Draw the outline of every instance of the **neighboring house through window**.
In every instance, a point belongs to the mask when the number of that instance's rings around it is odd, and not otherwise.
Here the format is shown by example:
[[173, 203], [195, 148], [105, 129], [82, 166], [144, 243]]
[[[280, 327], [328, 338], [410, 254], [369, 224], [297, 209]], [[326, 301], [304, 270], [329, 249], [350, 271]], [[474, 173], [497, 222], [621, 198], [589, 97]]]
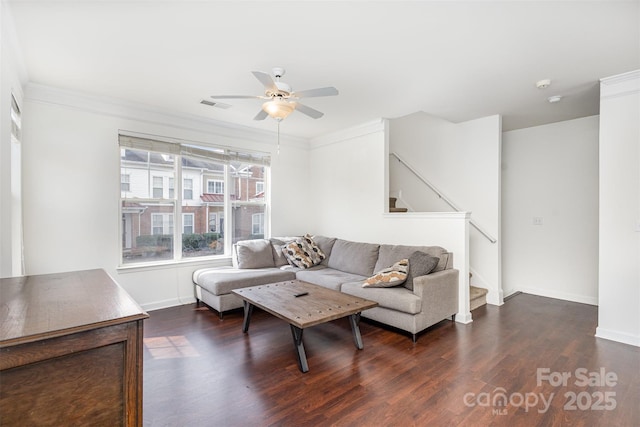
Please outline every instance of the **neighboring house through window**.
[[213, 194], [224, 194], [224, 181], [220, 180], [208, 180], [207, 185], [208, 189], [208, 193]]
[[218, 231], [217, 222], [217, 215], [214, 213], [210, 213], [209, 216], [209, 231], [212, 232], [216, 232]]
[[193, 179], [187, 178], [185, 178], [183, 182], [183, 190], [184, 194], [183, 196], [184, 200], [192, 200], [193, 198]]
[[127, 192], [130, 191], [130, 175], [128, 174], [121, 174], [121, 191]]
[[153, 198], [161, 199], [163, 196], [164, 191], [163, 190], [163, 178], [160, 176], [154, 176], [153, 179]]
[[193, 234], [194, 232], [194, 214], [190, 213], [185, 213], [187, 214], [183, 214], [183, 234]]
[[151, 229], [153, 235], [172, 234], [173, 232], [173, 215], [171, 214], [154, 213], [151, 215], [152, 221], [152, 231]]
[[263, 235], [264, 233], [264, 213], [258, 213], [252, 215], [252, 234], [257, 235]]
[[[266, 217], [268, 198], [265, 193], [255, 194], [241, 189], [253, 189], [257, 180], [263, 183], [268, 179], [269, 158], [267, 154], [235, 151], [225, 147], [202, 146], [169, 139], [161, 140], [121, 134], [119, 138], [121, 153], [120, 171], [121, 265], [179, 261], [186, 258], [231, 254], [232, 242], [260, 237], [268, 233], [268, 221]], [[177, 183], [182, 183], [182, 188], [175, 189]]]

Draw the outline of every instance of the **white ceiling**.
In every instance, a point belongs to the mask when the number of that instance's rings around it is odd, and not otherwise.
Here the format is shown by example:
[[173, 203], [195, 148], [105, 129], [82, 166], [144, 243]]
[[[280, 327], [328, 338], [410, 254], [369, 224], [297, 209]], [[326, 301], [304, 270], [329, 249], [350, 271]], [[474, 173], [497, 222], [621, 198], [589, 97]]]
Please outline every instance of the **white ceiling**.
[[[283, 80], [297, 90], [335, 85], [340, 96], [308, 99], [304, 103], [326, 114], [316, 121], [296, 111], [281, 124], [281, 133], [311, 138], [383, 117], [393, 118], [421, 111], [456, 122], [502, 113], [504, 130], [508, 130], [599, 114], [598, 79], [640, 68], [640, 1], [630, 1], [378, 1], [151, 1], [97, 1], [15, 0], [9, 2], [29, 81], [92, 95], [123, 99], [168, 110], [273, 131], [277, 125], [271, 118], [259, 123], [252, 120], [260, 108], [260, 100], [229, 100], [230, 110], [204, 106], [198, 101], [213, 94], [262, 94], [263, 87], [250, 72], [254, 70], [269, 72], [276, 65], [288, 70]], [[535, 89], [536, 80], [552, 78], [552, 85], [544, 90]], [[545, 100], [552, 95], [564, 95], [563, 101], [551, 105]]]

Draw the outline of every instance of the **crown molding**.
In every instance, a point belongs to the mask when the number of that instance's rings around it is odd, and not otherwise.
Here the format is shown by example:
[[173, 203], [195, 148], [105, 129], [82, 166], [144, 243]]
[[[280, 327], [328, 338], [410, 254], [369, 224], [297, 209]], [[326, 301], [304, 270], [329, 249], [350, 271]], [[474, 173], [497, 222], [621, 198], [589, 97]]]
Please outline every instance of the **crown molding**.
[[[30, 82], [25, 88], [25, 100], [32, 102], [58, 106], [103, 115], [167, 126], [211, 134], [225, 138], [240, 139], [274, 146], [277, 138], [277, 132], [260, 130], [230, 123], [188, 114], [183, 114], [152, 106], [114, 98], [96, 96]], [[309, 149], [309, 141], [304, 138], [280, 134], [280, 142], [281, 146], [293, 146], [304, 149]]]
[[635, 70], [630, 72], [629, 72], [601, 79], [601, 99], [611, 98], [628, 95], [636, 93], [640, 93], [640, 70]]
[[387, 126], [388, 120], [381, 118], [342, 130], [311, 139], [309, 142], [310, 149], [314, 149], [325, 146], [337, 143], [358, 137], [364, 136], [373, 133], [384, 131]]

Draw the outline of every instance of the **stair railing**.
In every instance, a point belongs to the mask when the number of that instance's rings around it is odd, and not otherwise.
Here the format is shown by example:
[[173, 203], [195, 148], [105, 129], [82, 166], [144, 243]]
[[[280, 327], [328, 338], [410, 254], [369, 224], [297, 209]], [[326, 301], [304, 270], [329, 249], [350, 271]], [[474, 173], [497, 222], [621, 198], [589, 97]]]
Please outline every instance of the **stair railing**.
[[[455, 211], [460, 212], [461, 210], [456, 204], [447, 197], [434, 185], [425, 178], [414, 168], [397, 154], [398, 153], [392, 152], [389, 155], [394, 157], [413, 174], [430, 189], [441, 199]], [[481, 227], [472, 220], [470, 220], [470, 225], [472, 226], [486, 238], [492, 243], [496, 243], [498, 241]]]

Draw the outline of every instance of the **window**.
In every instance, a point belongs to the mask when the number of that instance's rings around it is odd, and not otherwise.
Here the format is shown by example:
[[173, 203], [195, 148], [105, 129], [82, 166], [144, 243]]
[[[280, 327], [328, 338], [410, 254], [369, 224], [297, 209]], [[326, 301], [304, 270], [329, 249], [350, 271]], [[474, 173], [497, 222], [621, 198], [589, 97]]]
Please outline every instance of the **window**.
[[121, 174], [121, 191], [127, 192], [130, 191], [130, 175], [128, 174]]
[[193, 234], [194, 232], [194, 214], [192, 213], [186, 213], [188, 214], [183, 214], [183, 234]]
[[210, 213], [209, 216], [209, 231], [211, 232], [215, 232], [218, 230], [217, 223], [217, 214], [215, 213]]
[[185, 178], [183, 184], [184, 195], [183, 196], [184, 200], [192, 200], [193, 198], [193, 179], [187, 178]]
[[153, 191], [152, 189], [153, 194], [152, 198], [156, 198], [160, 199], [163, 198], [163, 178], [159, 176], [154, 176], [153, 179]]
[[153, 213], [151, 216], [152, 222], [152, 226], [151, 235], [164, 235], [173, 233], [173, 215], [169, 213]]
[[245, 162], [231, 162], [230, 168], [233, 186], [232, 187], [230, 197], [232, 203], [234, 242], [241, 240], [263, 238], [265, 234], [266, 223], [265, 219], [266, 203], [265, 193], [255, 194], [254, 190], [256, 180], [263, 181], [266, 174], [266, 167], [262, 165]]
[[[268, 231], [268, 220], [265, 213], [268, 199], [264, 193], [256, 194], [256, 181], [264, 182], [268, 179], [269, 157], [262, 154], [239, 153], [226, 148], [204, 147], [171, 140], [163, 141], [127, 135], [120, 135], [121, 160], [120, 164], [121, 196], [120, 207], [121, 223], [121, 265], [142, 265], [154, 262], [170, 262], [197, 257], [220, 255], [230, 255], [232, 243], [242, 240], [263, 237]], [[182, 190], [176, 191], [175, 183], [182, 183]]]
[[257, 181], [256, 184], [256, 195], [260, 195], [259, 194], [264, 192], [264, 181]]
[[264, 235], [264, 213], [257, 213], [252, 215], [252, 234], [256, 235], [260, 235], [260, 234]]
[[220, 180], [208, 180], [207, 185], [208, 193], [213, 194], [224, 194], [224, 181]]

